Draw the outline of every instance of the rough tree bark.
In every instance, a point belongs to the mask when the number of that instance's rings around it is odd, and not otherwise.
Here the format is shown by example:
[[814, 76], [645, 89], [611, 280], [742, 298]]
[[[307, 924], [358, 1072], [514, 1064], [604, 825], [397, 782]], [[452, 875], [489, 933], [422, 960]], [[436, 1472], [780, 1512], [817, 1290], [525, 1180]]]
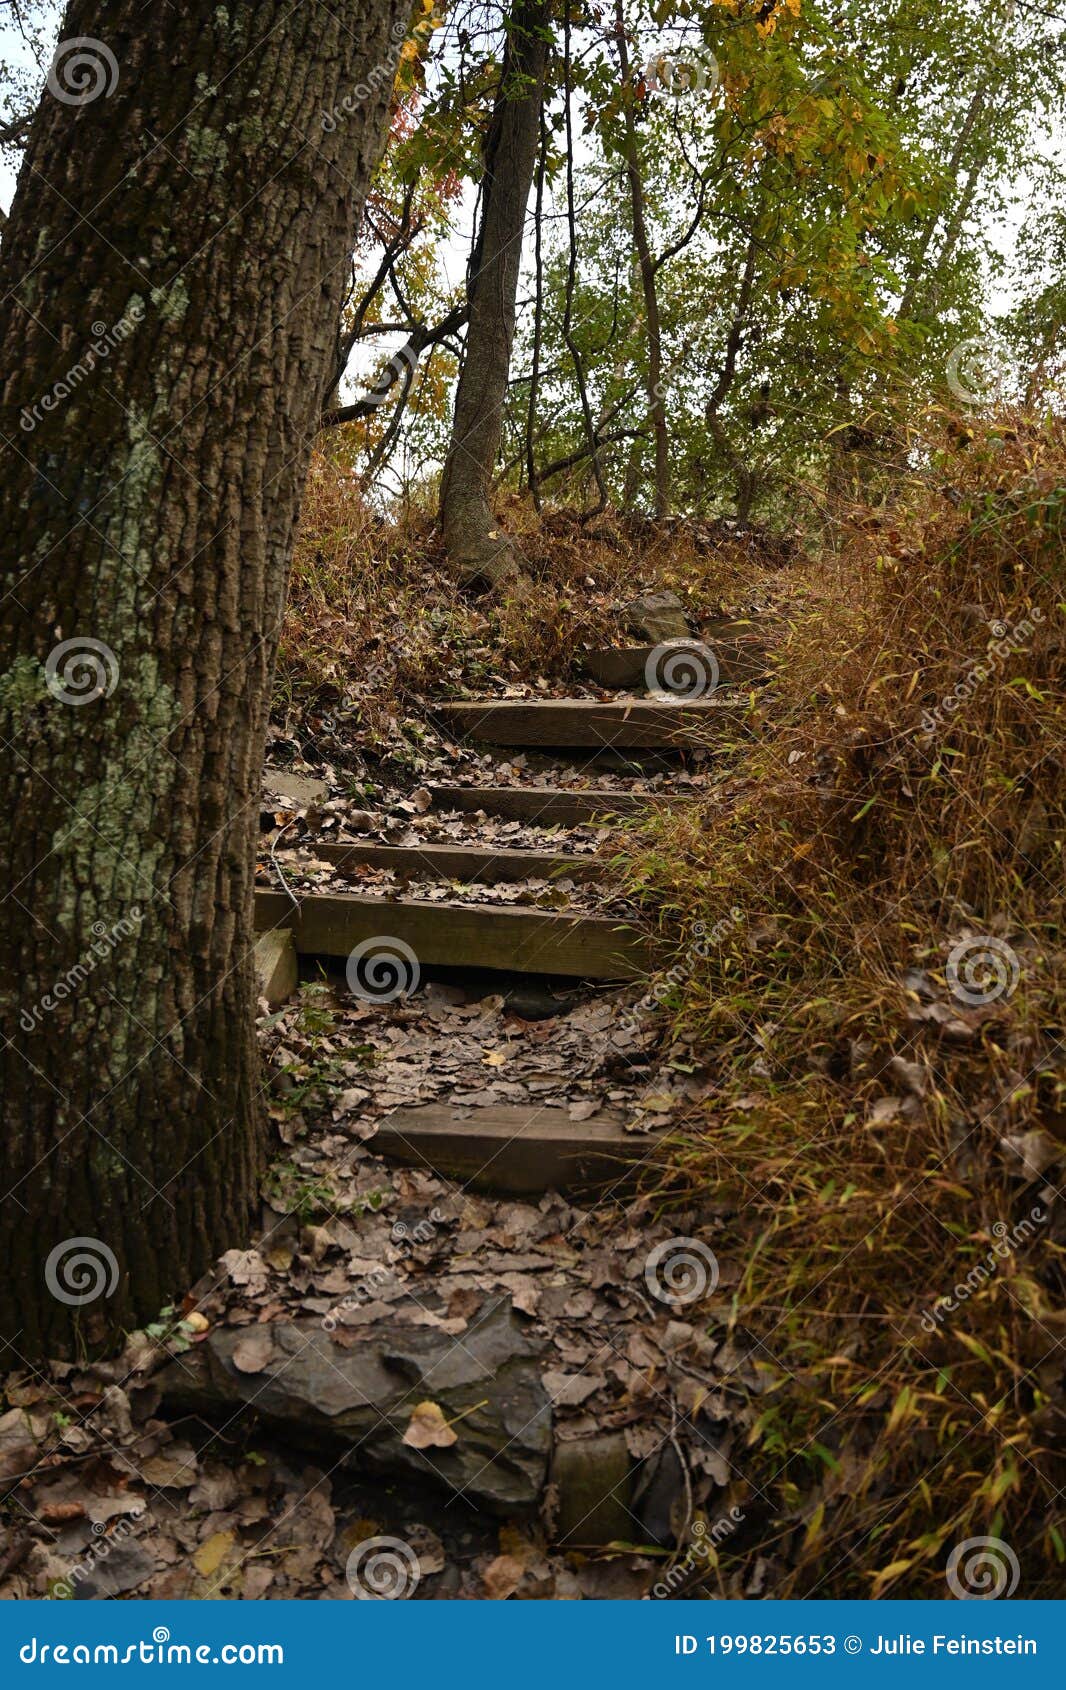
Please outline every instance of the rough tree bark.
[[457, 385], [451, 441], [442, 482], [441, 517], [448, 560], [462, 579], [472, 585], [492, 588], [521, 585], [522, 573], [507, 539], [495, 531], [490, 502], [492, 477], [499, 449], [515, 322], [516, 297], [526, 210], [536, 160], [550, 29], [550, 5], [543, 0], [515, 0], [493, 113], [485, 139], [480, 223], [468, 275], [469, 322], [464, 360]]
[[29, 1359], [104, 1343], [182, 1293], [222, 1249], [244, 1242], [264, 1147], [253, 1018], [252, 888], [266, 710], [297, 509], [331, 360], [355, 223], [384, 126], [408, 0], [348, 0], [344, 8], [203, 0], [173, 8], [73, 0], [65, 15], [60, 53], [35, 119], [0, 257], [3, 479], [0, 495], [0, 735], [7, 744], [0, 781], [0, 847], [7, 872], [0, 914], [4, 1171], [0, 1191], [0, 1333]]

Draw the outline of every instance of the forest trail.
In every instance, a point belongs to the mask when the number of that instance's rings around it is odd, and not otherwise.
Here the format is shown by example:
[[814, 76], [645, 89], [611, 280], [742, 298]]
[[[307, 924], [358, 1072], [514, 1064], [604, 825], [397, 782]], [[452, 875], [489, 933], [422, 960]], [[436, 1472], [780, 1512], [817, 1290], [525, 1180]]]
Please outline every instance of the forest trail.
[[[760, 637], [754, 625], [732, 624], [728, 638], [713, 647], [693, 639], [591, 653], [587, 666], [602, 684], [618, 689], [617, 698], [486, 699], [437, 703], [432, 715], [463, 744], [539, 754], [582, 754], [582, 761], [562, 769], [554, 785], [538, 785], [535, 761], [522, 759], [529, 784], [514, 785], [514, 765], [488, 762], [498, 773], [494, 784], [438, 786], [418, 796], [427, 826], [424, 842], [389, 844], [358, 840], [312, 842], [271, 860], [280, 889], [256, 893], [264, 976], [280, 1003], [274, 974], [289, 989], [297, 977], [296, 956], [347, 964], [347, 985], [363, 1002], [408, 1001], [426, 968], [492, 971], [511, 978], [504, 1002], [521, 1020], [523, 991], [534, 1006], [532, 1025], [567, 1007], [564, 985], [613, 985], [645, 978], [655, 967], [657, 947], [636, 916], [613, 895], [610, 860], [591, 846], [621, 819], [650, 802], [683, 802], [686, 794], [671, 783], [685, 750], [703, 744], [713, 757], [715, 729], [743, 715], [729, 685], [759, 679], [764, 672], [751, 646]], [[567, 1188], [566, 1167], [606, 1166], [647, 1159], [637, 1131], [627, 1138], [625, 1108], [586, 1110], [580, 1099], [572, 1122], [563, 1107], [486, 1107], [444, 1096], [386, 1117], [376, 1137], [385, 1154], [467, 1183], [529, 1194]], [[521, 832], [524, 844], [514, 849], [485, 833], [505, 819]], [[662, 781], [655, 799], [638, 789], [651, 757]], [[581, 786], [607, 766], [613, 783], [595, 792]], [[461, 829], [461, 842], [443, 842], [433, 834], [435, 821], [442, 833]], [[324, 873], [330, 890], [303, 889]]]
[[[172, 1332], [148, 1331], [116, 1365], [116, 1417], [95, 1413], [78, 1468], [42, 1472], [29, 1500], [39, 1516], [63, 1521], [16, 1577], [43, 1589], [82, 1565], [78, 1595], [185, 1597], [623, 1597], [724, 1591], [712, 1546], [757, 1535], [760, 1502], [740, 1459], [762, 1396], [779, 1370], [728, 1318], [740, 1267], [713, 1248], [736, 1197], [710, 1191], [694, 1206], [666, 1208], [655, 1198], [675, 1117], [714, 1083], [690, 1047], [663, 1043], [650, 983], [657, 947], [616, 883], [617, 826], [647, 806], [705, 796], [715, 761], [714, 726], [740, 714], [724, 675], [753, 682], [752, 634], [712, 648], [691, 639], [591, 655], [589, 666], [620, 688], [609, 697], [447, 700], [430, 706], [452, 769], [448, 782], [381, 794], [363, 810], [333, 782], [268, 767], [257, 906], [263, 1046], [276, 1147], [253, 1246], [229, 1250], [187, 1297]], [[106, 1557], [92, 1550], [97, 1517], [122, 1523]]]

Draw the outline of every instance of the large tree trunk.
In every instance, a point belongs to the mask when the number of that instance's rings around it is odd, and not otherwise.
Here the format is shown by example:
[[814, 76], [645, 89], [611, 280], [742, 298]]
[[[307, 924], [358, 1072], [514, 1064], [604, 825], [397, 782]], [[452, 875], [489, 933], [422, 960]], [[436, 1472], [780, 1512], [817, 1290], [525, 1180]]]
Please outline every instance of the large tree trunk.
[[521, 583], [522, 573], [507, 540], [495, 530], [490, 503], [492, 478], [499, 449], [515, 322], [516, 297], [526, 210], [536, 159], [550, 28], [550, 5], [543, 0], [516, 0], [509, 25], [499, 89], [485, 142], [481, 216], [468, 279], [469, 324], [464, 359], [457, 386], [451, 443], [442, 482], [441, 515], [448, 558], [464, 582], [491, 587]]
[[33, 128], [0, 258], [4, 479], [0, 499], [0, 735], [9, 745], [0, 781], [5, 894], [0, 911], [6, 1045], [0, 1056], [5, 1165], [0, 1223], [0, 1333], [28, 1358], [104, 1342], [182, 1293], [220, 1251], [246, 1237], [264, 1148], [253, 1019], [252, 888], [265, 717], [296, 514], [335, 340], [355, 221], [386, 117], [407, 0], [350, 0], [342, 7], [202, 0], [174, 7], [72, 0], [62, 38], [89, 37], [79, 73], [61, 48]]

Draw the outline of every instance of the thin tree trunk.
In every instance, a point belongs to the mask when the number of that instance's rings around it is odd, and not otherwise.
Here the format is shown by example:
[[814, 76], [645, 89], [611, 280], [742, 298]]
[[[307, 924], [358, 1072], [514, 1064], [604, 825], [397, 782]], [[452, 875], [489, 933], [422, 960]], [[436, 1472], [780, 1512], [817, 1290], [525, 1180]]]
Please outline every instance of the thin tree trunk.
[[468, 278], [469, 322], [465, 355], [457, 386], [451, 442], [442, 480], [441, 517], [448, 558], [460, 577], [471, 584], [490, 587], [519, 584], [523, 576], [509, 542], [495, 530], [490, 503], [492, 477], [500, 442], [515, 323], [515, 309], [526, 209], [536, 160], [552, 9], [546, 0], [516, 0], [510, 21], [499, 89], [485, 142], [480, 224]]
[[[5, 895], [0, 910], [3, 1020], [11, 1039], [0, 1053], [5, 1158], [0, 1215], [0, 1332], [28, 1359], [105, 1343], [182, 1294], [223, 1249], [245, 1242], [264, 1149], [253, 1016], [252, 893], [265, 720], [295, 523], [324, 385], [329, 376], [357, 214], [384, 126], [407, 0], [350, 0], [343, 10], [285, 4], [144, 6], [143, 0], [118, 0], [106, 9], [107, 42], [89, 41], [98, 65], [94, 93], [83, 76], [72, 99], [42, 96], [0, 257], [1, 422], [8, 447], [0, 496], [0, 736], [10, 744], [0, 778]], [[101, 7], [71, 0], [61, 39], [98, 36]]]
[[[912, 259], [907, 279], [898, 309], [898, 316], [901, 320], [912, 315], [923, 284], [927, 279], [927, 258], [933, 238], [940, 221], [938, 213], [927, 220], [917, 249]], [[986, 109], [986, 91], [982, 88], [976, 91], [972, 97], [945, 169], [945, 175], [950, 178], [954, 186], [972, 136]], [[974, 167], [979, 173], [984, 163], [983, 159]], [[969, 190], [971, 195], [976, 182], [975, 177]]]
[[651, 252], [647, 228], [643, 181], [640, 167], [638, 139], [633, 112], [634, 89], [632, 84], [622, 0], [616, 0], [615, 38], [622, 88], [622, 111], [624, 130], [623, 158], [630, 195], [634, 244], [638, 260], [645, 311], [648, 359], [648, 413], [653, 435], [655, 459], [655, 514], [661, 519], [670, 513], [670, 464], [662, 370], [662, 338], [656, 278], [657, 267]]
[[539, 396], [540, 362], [542, 349], [544, 296], [542, 250], [544, 188], [546, 175], [548, 138], [542, 103], [538, 121], [539, 137], [539, 154], [536, 172], [536, 188], [534, 222], [534, 250], [535, 290], [532, 355], [526, 422], [525, 459], [528, 486], [534, 510], [541, 511], [541, 503], [535, 454], [537, 405]]
[[581, 407], [584, 430], [590, 451], [590, 461], [597, 487], [598, 501], [594, 512], [585, 512], [585, 517], [600, 513], [607, 505], [607, 491], [600, 463], [594, 422], [588, 391], [584, 361], [573, 334], [573, 308], [577, 266], [577, 237], [574, 183], [574, 145], [572, 115], [571, 58], [571, 18], [567, 5], [564, 28], [564, 106], [567, 155], [566, 172], [566, 207], [568, 238], [568, 252], [562, 328], [562, 336], [571, 358]]

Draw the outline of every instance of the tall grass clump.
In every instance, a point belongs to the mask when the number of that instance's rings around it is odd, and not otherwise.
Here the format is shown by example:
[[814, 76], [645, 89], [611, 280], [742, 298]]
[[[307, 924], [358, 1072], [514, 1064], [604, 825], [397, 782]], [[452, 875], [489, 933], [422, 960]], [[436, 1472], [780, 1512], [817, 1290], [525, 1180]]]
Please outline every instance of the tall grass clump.
[[[1020, 1566], [1019, 1596], [1061, 1593], [1066, 1375], [1061, 1184], [1066, 1167], [1066, 1089], [1063, 834], [1066, 821], [1066, 429], [1016, 416], [978, 430], [932, 433], [911, 458], [912, 481], [887, 504], [852, 516], [798, 585], [803, 610], [782, 628], [760, 729], [712, 806], [659, 812], [627, 842], [626, 881], [665, 934], [683, 933], [666, 1002], [673, 1031], [697, 1049], [716, 1081], [710, 1098], [686, 1119], [662, 1200], [715, 1192], [726, 1212], [718, 1242], [741, 1269], [718, 1313], [749, 1346], [766, 1384], [751, 1454], [753, 1537], [775, 1561], [774, 1594], [946, 1597], [945, 1566], [956, 1545], [977, 1535], [1002, 1539]], [[691, 944], [696, 922], [716, 943]]]

